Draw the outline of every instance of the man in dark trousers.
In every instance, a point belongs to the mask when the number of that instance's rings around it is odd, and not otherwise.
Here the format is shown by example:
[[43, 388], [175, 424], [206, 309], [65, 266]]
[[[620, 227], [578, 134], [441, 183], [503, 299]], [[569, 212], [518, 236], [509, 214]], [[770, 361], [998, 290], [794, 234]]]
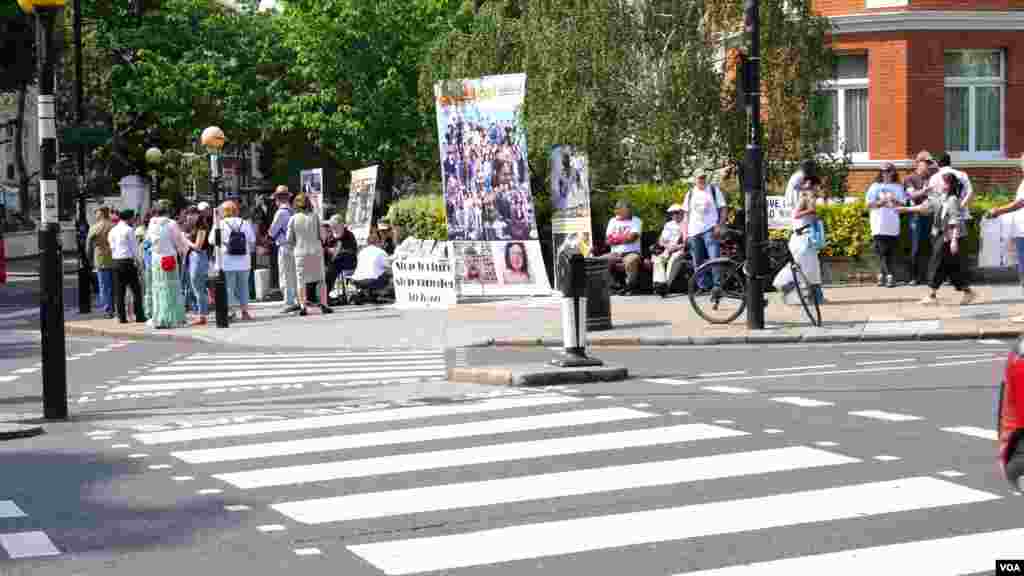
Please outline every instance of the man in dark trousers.
[[114, 301], [120, 323], [127, 323], [127, 317], [125, 299], [126, 289], [131, 288], [136, 322], [142, 323], [146, 322], [143, 306], [143, 296], [136, 261], [139, 249], [135, 236], [134, 225], [135, 215], [132, 210], [125, 210], [120, 212], [119, 223], [108, 233], [108, 240], [110, 247], [113, 261], [114, 281]]

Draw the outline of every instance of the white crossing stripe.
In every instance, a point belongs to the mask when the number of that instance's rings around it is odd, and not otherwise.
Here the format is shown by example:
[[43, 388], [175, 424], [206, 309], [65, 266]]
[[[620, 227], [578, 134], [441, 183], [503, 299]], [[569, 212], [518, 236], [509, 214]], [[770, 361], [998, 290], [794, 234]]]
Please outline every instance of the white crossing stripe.
[[652, 383], [670, 385], [687, 385], [693, 383], [690, 381], [677, 379], [667, 378], [659, 378], [655, 379], [647, 379], [644, 381]]
[[994, 441], [998, 439], [998, 433], [994, 430], [971, 426], [961, 426], [955, 427], [942, 428], [941, 430], [945, 431]]
[[[350, 373], [355, 372], [378, 372], [388, 368], [396, 368], [400, 366], [376, 363], [340, 363], [338, 364], [320, 364], [313, 366], [308, 364], [275, 366], [270, 369], [262, 369], [245, 370], [234, 367], [226, 367], [215, 370], [211, 367], [203, 367], [204, 372], [183, 372], [152, 374], [135, 377], [132, 382], [202, 380], [218, 379], [226, 376], [241, 377], [251, 381], [257, 377], [324, 373], [328, 374], [342, 371]], [[437, 360], [432, 359], [423, 361], [403, 361], [402, 367], [419, 370], [442, 370], [446, 368], [443, 359]]]
[[296, 521], [306, 524], [316, 524], [403, 515], [582, 495], [784, 471], [821, 467], [860, 462], [856, 459], [808, 447], [789, 447], [667, 461], [579, 470], [567, 472], [370, 493], [283, 503], [271, 507]]
[[864, 411], [857, 411], [849, 412], [850, 415], [859, 416], [869, 418], [896, 422], [913, 421], [922, 420], [923, 418], [911, 415], [889, 412], [878, 410], [866, 410]]
[[347, 352], [320, 352], [285, 354], [235, 354], [191, 355], [175, 363], [224, 362], [232, 361], [243, 362], [252, 361], [263, 362], [284, 361], [293, 362], [297, 359], [312, 360], [339, 358], [381, 358], [399, 360], [415, 356], [444, 356], [444, 351], [418, 350], [402, 351]]
[[704, 390], [722, 393], [733, 394], [750, 394], [754, 393], [754, 390], [739, 387], [723, 386], [709, 386], [701, 388]]
[[832, 368], [834, 368], [838, 365], [834, 364], [825, 364], [821, 365], [815, 365], [801, 366], [781, 368], [770, 368], [765, 371], [769, 372], [785, 372], [789, 371], [810, 370]]
[[[253, 488], [292, 483], [288, 475], [305, 474], [301, 481], [316, 481], [363, 477], [502, 462], [506, 462], [643, 447], [659, 446], [692, 441], [747, 436], [749, 433], [703, 424], [688, 424], [676, 426], [510, 443], [397, 455], [258, 471], [215, 475], [219, 479], [241, 488]], [[276, 475], [280, 471], [280, 478], [267, 476], [272, 473]]]
[[798, 397], [778, 397], [771, 399], [776, 402], [791, 404], [803, 407], [816, 407], [831, 406], [835, 404], [833, 402], [823, 401]]
[[12, 371], [12, 374], [31, 374], [39, 371], [41, 369], [33, 366], [28, 368], [23, 368], [17, 369]]
[[[175, 364], [168, 366], [156, 367], [149, 371], [151, 375], [172, 373], [183, 374], [194, 372], [215, 371], [217, 376], [222, 376], [224, 372], [229, 372], [249, 375], [252, 370], [273, 370], [273, 374], [286, 373], [300, 373], [304, 370], [331, 371], [341, 368], [345, 369], [363, 367], [386, 367], [436, 365], [445, 365], [445, 360], [442, 356], [432, 358], [416, 358], [397, 360], [391, 362], [367, 361], [356, 359], [349, 361], [327, 362], [293, 362], [278, 364], [265, 362], [251, 361], [241, 366], [221, 363], [197, 365], [185, 365]], [[146, 380], [157, 380], [161, 378], [145, 377], [138, 377], [135, 381]]]
[[8, 518], [25, 517], [26, 515], [12, 500], [0, 500], [0, 518]]
[[0, 546], [7, 551], [8, 556], [12, 559], [16, 559], [60, 555], [61, 553], [46, 534], [40, 531], [30, 531], [27, 532], [0, 534]]
[[0, 376], [0, 383], [5, 383], [12, 382], [18, 379], [20, 377], [18, 376]]
[[523, 525], [460, 534], [381, 542], [350, 546], [349, 550], [389, 575], [437, 571], [638, 545], [838, 520], [996, 500], [999, 496], [930, 477], [911, 478], [830, 488], [763, 497], [636, 512]]
[[732, 376], [743, 375], [747, 373], [746, 371], [731, 371], [708, 373], [702, 373], [698, 374], [699, 377], [704, 378], [722, 377], [727, 376]]
[[[257, 384], [294, 384], [299, 383], [365, 380], [369, 374], [351, 373], [347, 374], [326, 373], [310, 376], [291, 376], [264, 378], [247, 378], [227, 380], [220, 379], [211, 381], [187, 382], [174, 382], [162, 384], [144, 384], [124, 385], [113, 388], [110, 392], [141, 392], [173, 390], [221, 388]], [[401, 371], [392, 369], [386, 371], [388, 381], [400, 378], [437, 376], [446, 372], [442, 369]], [[372, 372], [381, 372], [381, 367], [373, 368]]]
[[818, 576], [824, 574], [831, 576], [862, 576], [866, 574], [891, 574], [903, 567], [913, 566], [912, 572], [919, 574], [955, 575], [985, 572], [992, 569], [996, 559], [1020, 558], [1021, 543], [1024, 538], [1024, 529], [1007, 530], [857, 549], [736, 566], [681, 574], [676, 576], [737, 576], [755, 574], [759, 576]]
[[469, 414], [492, 411], [568, 404], [582, 402], [579, 398], [557, 395], [537, 395], [521, 397], [490, 399], [475, 403], [440, 406], [423, 406], [316, 417], [274, 421], [224, 425], [190, 429], [174, 430], [134, 434], [133, 439], [148, 445], [164, 444], [221, 438], [318, 429], [350, 425], [389, 422], [426, 418]]
[[388, 446], [409, 443], [480, 436], [621, 421], [655, 417], [651, 414], [621, 407], [611, 407], [578, 411], [427, 427], [412, 428], [269, 443], [173, 452], [172, 456], [192, 464], [233, 461], [334, 451], [377, 446]]

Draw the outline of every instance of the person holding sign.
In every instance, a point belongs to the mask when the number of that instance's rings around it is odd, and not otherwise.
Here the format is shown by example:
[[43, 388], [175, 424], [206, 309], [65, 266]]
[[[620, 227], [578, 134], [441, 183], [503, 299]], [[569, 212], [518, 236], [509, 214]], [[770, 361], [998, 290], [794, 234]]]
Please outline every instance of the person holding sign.
[[683, 263], [684, 249], [686, 238], [683, 226], [683, 218], [685, 213], [681, 204], [674, 204], [667, 210], [671, 218], [664, 226], [660, 237], [655, 247], [656, 254], [653, 258], [653, 279], [655, 292], [664, 298], [668, 293], [673, 282], [677, 276]]
[[870, 210], [870, 226], [876, 253], [880, 259], [881, 271], [878, 280], [878, 285], [893, 288], [895, 284], [894, 276], [895, 252], [900, 233], [900, 217], [895, 208], [907, 204], [908, 199], [903, 188], [899, 183], [898, 177], [894, 164], [886, 162], [882, 167], [874, 182], [869, 188], [866, 195], [867, 206]]

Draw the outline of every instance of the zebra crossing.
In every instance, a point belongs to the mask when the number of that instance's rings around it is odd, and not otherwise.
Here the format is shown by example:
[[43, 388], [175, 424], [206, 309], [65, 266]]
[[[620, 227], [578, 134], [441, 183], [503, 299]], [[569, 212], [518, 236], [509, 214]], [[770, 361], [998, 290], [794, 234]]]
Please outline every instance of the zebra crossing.
[[[28, 514], [12, 500], [0, 500], [0, 550], [11, 560], [16, 560], [60, 555], [61, 551], [57, 548], [45, 532], [38, 530], [21, 530], [14, 528], [15, 523], [28, 518]], [[0, 554], [0, 560], [4, 556]]]
[[274, 389], [301, 389], [308, 385], [326, 387], [354, 387], [381, 384], [399, 384], [444, 380], [448, 374], [444, 350], [379, 349], [362, 351], [336, 351], [289, 353], [200, 353], [183, 356], [164, 365], [154, 367], [108, 390], [111, 395], [197, 391], [208, 393], [263, 391]]
[[[835, 536], [830, 551], [729, 564], [694, 572], [670, 570], [663, 575], [730, 576], [742, 573], [785, 575], [892, 573], [905, 565], [927, 574], [967, 574], [991, 569], [995, 559], [1017, 557], [1024, 529], [1000, 530], [888, 543], [881, 532], [866, 545], [844, 550], [842, 534], [862, 531], [864, 518], [891, 523], [923, 511], [938, 526], [969, 506], [999, 505], [1004, 495], [971, 487], [950, 474], [914, 472], [885, 460], [848, 454], [835, 442], [804, 442], [721, 419], [709, 422], [682, 410], [666, 414], [553, 392], [512, 390], [469, 401], [134, 433], [135, 449], [165, 450], [177, 478], [203, 478], [210, 484], [197, 492], [224, 498], [227, 510], [248, 511], [255, 501], [266, 505], [278, 522], [258, 527], [263, 533], [303, 533], [295, 556], [353, 555], [382, 574], [484, 573], [497, 568], [527, 574], [538, 560], [586, 563], [589, 555], [627, 550], [642, 555], [651, 545], [682, 546], [694, 541], [820, 525]], [[462, 519], [432, 535], [414, 527], [441, 525], [452, 513]], [[783, 477], [784, 490], [762, 488], [770, 477]], [[635, 494], [660, 495], [645, 502]]]

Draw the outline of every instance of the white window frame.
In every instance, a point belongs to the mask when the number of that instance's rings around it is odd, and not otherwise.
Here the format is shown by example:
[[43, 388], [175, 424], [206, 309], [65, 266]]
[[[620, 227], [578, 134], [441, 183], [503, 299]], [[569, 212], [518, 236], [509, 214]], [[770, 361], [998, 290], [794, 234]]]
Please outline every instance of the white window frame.
[[[1000, 56], [1000, 77], [960, 78], [944, 77], [944, 88], [968, 88], [969, 113], [968, 124], [968, 151], [948, 151], [953, 161], [980, 161], [1006, 159], [1006, 49], [998, 49]], [[1000, 100], [1000, 149], [996, 151], [976, 151], [976, 88], [993, 88], [999, 88]], [[996, 49], [985, 49], [973, 50], [944, 50], [943, 66], [945, 66], [945, 56], [954, 53], [979, 52], [992, 52]], [[945, 101], [942, 115], [945, 117]]]
[[[863, 89], [868, 90], [868, 106], [865, 130], [866, 141], [864, 152], [850, 152], [852, 162], [863, 162], [870, 159], [870, 140], [871, 136], [870, 129], [871, 112], [870, 105], [870, 82], [869, 77], [864, 78], [844, 79], [833, 79], [822, 82], [819, 88], [821, 92], [832, 91], [836, 92], [836, 100], [837, 116], [839, 124], [836, 129], [835, 147], [830, 154], [842, 154], [846, 139], [846, 128], [845, 91], [852, 89]], [[852, 56], [867, 56], [864, 54], [848, 54]], [[819, 156], [828, 156], [829, 154], [823, 153]]]

